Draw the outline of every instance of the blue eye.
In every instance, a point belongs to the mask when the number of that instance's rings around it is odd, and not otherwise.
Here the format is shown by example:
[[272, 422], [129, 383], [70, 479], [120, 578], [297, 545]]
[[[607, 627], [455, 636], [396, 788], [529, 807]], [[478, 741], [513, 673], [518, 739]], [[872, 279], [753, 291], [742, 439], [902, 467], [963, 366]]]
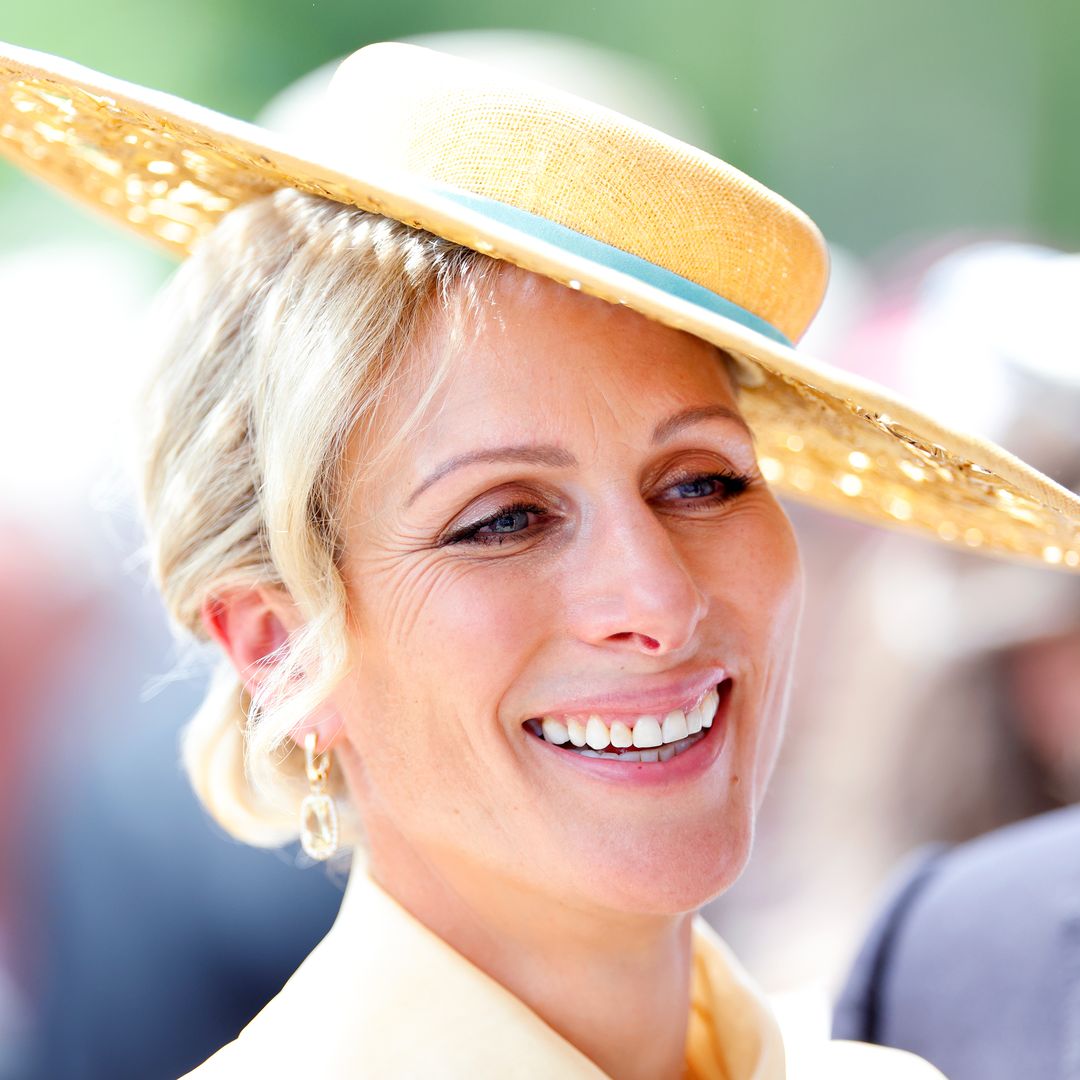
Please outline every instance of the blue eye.
[[532, 504], [518, 503], [500, 509], [494, 514], [450, 536], [444, 543], [449, 544], [463, 543], [470, 544], [502, 544], [504, 537], [514, 537], [525, 531], [528, 525], [529, 514], [542, 515], [546, 513], [545, 508]]
[[715, 480], [709, 477], [700, 477], [692, 480], [681, 483], [675, 486], [681, 490], [682, 497], [691, 498], [711, 494], [711, 490], [703, 490], [715, 484]]
[[528, 526], [528, 511], [523, 508], [512, 508], [487, 524], [485, 528], [490, 527], [493, 534], [502, 534], [511, 533], [522, 530]]
[[694, 502], [709, 504], [725, 501], [745, 491], [751, 482], [751, 478], [745, 475], [732, 473], [716, 472], [706, 474], [696, 475], [671, 486], [680, 491], [680, 498], [688, 499]]

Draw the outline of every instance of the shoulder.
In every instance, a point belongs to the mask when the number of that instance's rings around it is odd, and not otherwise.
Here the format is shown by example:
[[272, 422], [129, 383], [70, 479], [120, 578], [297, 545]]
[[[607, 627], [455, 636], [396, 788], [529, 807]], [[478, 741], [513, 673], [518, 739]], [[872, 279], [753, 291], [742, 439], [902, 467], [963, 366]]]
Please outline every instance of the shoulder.
[[1080, 808], [1067, 808], [1013, 825], [951, 849], [923, 849], [896, 878], [859, 954], [837, 1007], [834, 1031], [838, 1035], [910, 1047], [964, 1076], [951, 1062], [954, 1055], [977, 1056], [989, 1072], [970, 1074], [989, 1076], [1010, 1060], [1016, 1076], [1044, 1066], [1031, 1055], [1047, 1052], [1064, 1037], [1068, 1019], [1054, 1004], [1060, 1000], [1066, 968], [1080, 970]]
[[965, 924], [984, 922], [1000, 904], [1008, 907], [1016, 916], [1022, 916], [1033, 900], [1040, 914], [1064, 886], [1071, 889], [1080, 883], [1080, 807], [1073, 806], [1025, 820], [948, 849], [945, 845], [930, 845], [915, 853], [894, 881], [882, 914], [902, 917], [907, 922], [931, 912], [938, 916], [962, 912]]
[[898, 867], [883, 891], [882, 899], [851, 965], [844, 987], [834, 1009], [833, 1034], [839, 1038], [878, 1041], [881, 985], [896, 954], [897, 941], [905, 934], [910, 913], [919, 903], [924, 891], [940, 873], [941, 865], [949, 855], [945, 845], [929, 845], [915, 852]]
[[926, 901], [950, 900], [979, 895], [986, 901], [985, 890], [990, 889], [989, 900], [1026, 897], [1061, 883], [1074, 883], [1080, 880], [1080, 807], [1072, 806], [1024, 820], [952, 848], [937, 862], [931, 887], [926, 894]]
[[[957, 952], [965, 956], [992, 956], [997, 946], [1011, 949], [1028, 934], [1027, 944], [1036, 944], [1048, 925], [1080, 916], [1080, 807], [1070, 807], [1020, 822], [950, 849], [942, 845], [927, 846], [914, 854], [895, 877], [867, 939], [875, 954], [862, 958], [879, 965], [923, 943], [932, 944], [935, 952]], [[1001, 918], [1008, 916], [1010, 931], [1007, 941], [1000, 933]], [[970, 949], [977, 944], [980, 948], [976, 955]]]
[[[888, 887], [852, 972], [865, 981], [914, 951], [950, 958], [954, 954], [991, 961], [999, 947], [1015, 952], [1018, 941], [1037, 946], [1048, 926], [1080, 916], [1080, 807], [1071, 807], [1017, 823], [951, 849], [933, 844], [914, 853], [900, 868]], [[1001, 919], [1007, 917], [1010, 930], [1007, 940], [1000, 933]]]

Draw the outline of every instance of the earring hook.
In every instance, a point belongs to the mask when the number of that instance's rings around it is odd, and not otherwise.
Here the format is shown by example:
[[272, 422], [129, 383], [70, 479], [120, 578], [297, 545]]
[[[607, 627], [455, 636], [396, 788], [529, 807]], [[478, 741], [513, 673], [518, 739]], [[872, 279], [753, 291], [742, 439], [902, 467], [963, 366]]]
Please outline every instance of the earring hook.
[[306, 775], [310, 785], [324, 785], [329, 774], [330, 760], [329, 751], [324, 751], [317, 761], [317, 745], [318, 735], [316, 731], [310, 730], [305, 735], [304, 742]]

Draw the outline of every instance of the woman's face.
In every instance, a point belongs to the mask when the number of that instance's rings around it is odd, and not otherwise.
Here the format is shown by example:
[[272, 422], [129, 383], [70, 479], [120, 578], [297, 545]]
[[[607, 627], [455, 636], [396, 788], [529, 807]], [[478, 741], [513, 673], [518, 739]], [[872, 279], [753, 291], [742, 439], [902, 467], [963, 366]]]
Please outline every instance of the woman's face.
[[[694, 337], [514, 268], [504, 268], [475, 336], [467, 338], [421, 429], [373, 481], [356, 487], [350, 504], [344, 570], [353, 613], [353, 669], [334, 697], [351, 751], [343, 755], [349, 785], [367, 826], [373, 853], [408, 849], [442, 871], [489, 873], [566, 902], [670, 914], [698, 907], [737, 879], [750, 850], [755, 814], [778, 751], [801, 596], [801, 568], [790, 524], [757, 470], [754, 449], [717, 351]], [[668, 713], [694, 709], [703, 697], [717, 718], [673, 758], [632, 761], [607, 749], [600, 759], [538, 736], [545, 715], [572, 732], [579, 721], [594, 744], [625, 727], [649, 758], [669, 755], [653, 745]], [[438, 328], [415, 349], [419, 371], [445, 340]], [[394, 402], [387, 421], [400, 420], [414, 401]], [[677, 715], [668, 722], [669, 739], [681, 733]]]

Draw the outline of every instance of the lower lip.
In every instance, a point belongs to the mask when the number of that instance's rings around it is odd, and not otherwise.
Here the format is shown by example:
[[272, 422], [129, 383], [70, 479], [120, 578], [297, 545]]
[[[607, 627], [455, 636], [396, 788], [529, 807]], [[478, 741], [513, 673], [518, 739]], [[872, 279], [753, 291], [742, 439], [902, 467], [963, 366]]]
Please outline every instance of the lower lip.
[[623, 785], [651, 787], [679, 784], [694, 780], [707, 772], [717, 759], [727, 743], [727, 720], [733, 688], [730, 679], [718, 685], [720, 700], [711, 727], [705, 729], [705, 735], [682, 753], [666, 761], [648, 762], [619, 761], [616, 756], [609, 760], [585, 756], [548, 742], [523, 728], [527, 744], [534, 745], [538, 752], [594, 779]]

